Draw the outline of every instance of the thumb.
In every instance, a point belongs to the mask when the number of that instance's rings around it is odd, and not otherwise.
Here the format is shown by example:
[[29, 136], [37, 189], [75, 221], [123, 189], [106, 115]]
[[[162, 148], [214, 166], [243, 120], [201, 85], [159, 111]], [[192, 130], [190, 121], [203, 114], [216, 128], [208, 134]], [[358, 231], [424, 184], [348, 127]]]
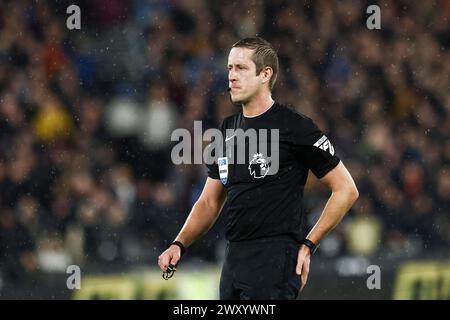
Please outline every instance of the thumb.
[[180, 255], [176, 253], [174, 254], [173, 254], [170, 260], [170, 264], [173, 264], [171, 265], [176, 266], [180, 259]]
[[297, 275], [301, 275], [303, 266], [304, 258], [299, 255], [298, 257], [296, 269], [296, 273]]

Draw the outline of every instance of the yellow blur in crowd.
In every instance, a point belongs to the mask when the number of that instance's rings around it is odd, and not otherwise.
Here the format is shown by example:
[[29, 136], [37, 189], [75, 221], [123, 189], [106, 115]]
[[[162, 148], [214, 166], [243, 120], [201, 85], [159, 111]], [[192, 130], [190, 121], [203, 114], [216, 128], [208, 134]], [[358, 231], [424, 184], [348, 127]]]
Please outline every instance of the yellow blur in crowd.
[[38, 138], [44, 142], [49, 143], [57, 140], [69, 138], [73, 131], [73, 123], [70, 114], [61, 105], [56, 98], [50, 96], [44, 101], [33, 122], [34, 131]]

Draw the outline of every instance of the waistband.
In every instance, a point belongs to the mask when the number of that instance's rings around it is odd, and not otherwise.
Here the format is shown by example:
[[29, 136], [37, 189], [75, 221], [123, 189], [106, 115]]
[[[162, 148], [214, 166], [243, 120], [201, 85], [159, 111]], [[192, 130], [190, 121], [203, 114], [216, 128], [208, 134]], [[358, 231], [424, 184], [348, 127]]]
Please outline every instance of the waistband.
[[252, 239], [248, 239], [236, 241], [227, 240], [230, 245], [246, 244], [255, 243], [263, 243], [277, 241], [283, 241], [292, 242], [300, 245], [300, 241], [293, 235], [287, 234], [283, 234], [281, 235], [276, 235], [258, 238]]

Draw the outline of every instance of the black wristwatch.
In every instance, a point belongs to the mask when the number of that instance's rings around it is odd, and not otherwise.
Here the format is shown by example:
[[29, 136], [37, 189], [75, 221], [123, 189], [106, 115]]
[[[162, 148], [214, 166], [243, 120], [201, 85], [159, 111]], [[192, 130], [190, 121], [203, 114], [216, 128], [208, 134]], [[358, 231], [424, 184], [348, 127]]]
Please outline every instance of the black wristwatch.
[[321, 244], [317, 244], [317, 245], [313, 242], [306, 238], [301, 243], [306, 246], [310, 249], [311, 256], [312, 255], [316, 252], [320, 245]]

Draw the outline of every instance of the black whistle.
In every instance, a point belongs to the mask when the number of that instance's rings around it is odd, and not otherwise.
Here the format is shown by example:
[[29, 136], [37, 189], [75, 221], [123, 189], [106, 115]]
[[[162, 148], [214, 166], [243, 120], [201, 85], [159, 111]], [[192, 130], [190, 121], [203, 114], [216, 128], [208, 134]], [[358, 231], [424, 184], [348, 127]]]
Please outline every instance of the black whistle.
[[168, 268], [164, 271], [162, 275], [163, 279], [168, 280], [172, 277], [175, 271], [174, 270], [175, 266], [171, 264], [169, 264]]

